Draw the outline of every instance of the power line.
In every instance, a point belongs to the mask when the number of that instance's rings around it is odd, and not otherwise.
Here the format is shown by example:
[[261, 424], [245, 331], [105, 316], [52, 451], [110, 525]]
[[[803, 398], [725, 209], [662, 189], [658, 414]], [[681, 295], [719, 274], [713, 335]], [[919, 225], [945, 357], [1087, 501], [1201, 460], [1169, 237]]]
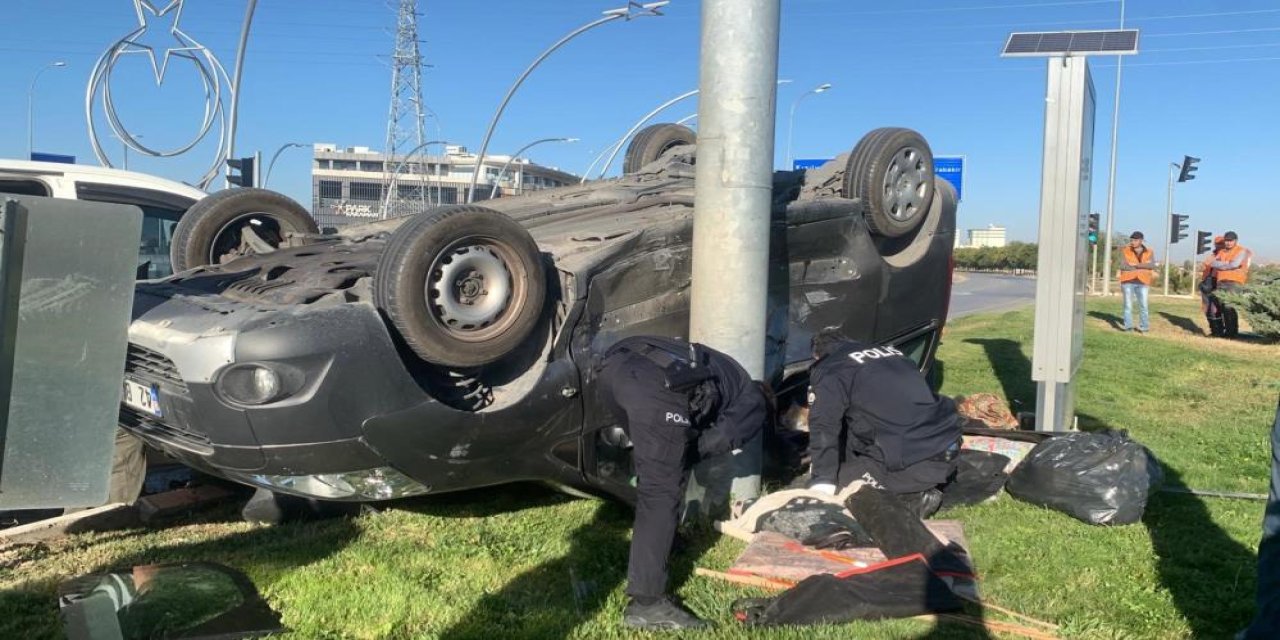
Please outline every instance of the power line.
[[1142, 38], [1152, 38], [1182, 36], [1215, 35], [1246, 33], [1269, 32], [1280, 31], [1280, 27], [1264, 27], [1260, 28], [1240, 29], [1207, 31], [1167, 33], [1159, 34], [1143, 34]]
[[874, 11], [836, 12], [826, 11], [809, 13], [803, 12], [794, 12], [789, 15], [821, 15], [825, 16], [840, 15], [852, 16], [869, 15], [923, 14], [940, 13], [950, 13], [968, 11], [995, 10], [1002, 10], [1020, 8], [1032, 8], [1106, 4], [1115, 4], [1118, 0], [1066, 0], [1068, 1], [1033, 3], [950, 7], [919, 9], [906, 9]]
[[1170, 52], [1219, 50], [1235, 49], [1258, 48], [1273, 47], [1280, 46], [1280, 42], [1274, 42], [1270, 43], [1245, 44], [1235, 45], [1227, 45], [1195, 47], [1161, 48], [1144, 50], [1143, 53], [1150, 53], [1157, 52], [1161, 53]]
[[1156, 16], [1136, 17], [1131, 19], [1138, 20], [1160, 20], [1230, 16], [1250, 15], [1280, 13], [1280, 9], [1261, 9], [1259, 10], [1254, 10], [1223, 12], [1219, 12], [1192, 14], [1187, 14]]
[[[1280, 56], [1273, 57], [1262, 57], [1219, 59], [1166, 62], [1134, 63], [1126, 63], [1125, 67], [1175, 66], [1209, 64], [1251, 62], [1276, 61], [1280, 61]], [[1115, 65], [1099, 65], [1105, 67], [1112, 67]]]

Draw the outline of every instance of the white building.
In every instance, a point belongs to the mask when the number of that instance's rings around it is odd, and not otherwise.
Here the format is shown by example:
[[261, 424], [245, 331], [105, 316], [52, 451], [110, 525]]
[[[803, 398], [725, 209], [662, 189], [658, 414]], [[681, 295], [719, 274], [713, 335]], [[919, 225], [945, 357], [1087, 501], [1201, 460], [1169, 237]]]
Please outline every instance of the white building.
[[984, 229], [967, 229], [968, 237], [967, 243], [961, 246], [968, 248], [972, 248], [991, 247], [996, 248], [1007, 246], [1006, 228], [992, 224]]
[[[386, 156], [367, 147], [348, 147], [342, 150], [333, 144], [314, 144], [312, 212], [320, 226], [338, 226], [382, 217], [386, 191]], [[395, 210], [402, 213], [436, 205], [464, 202], [477, 157], [463, 146], [449, 145], [441, 156], [413, 156], [399, 173], [393, 185], [401, 203], [411, 203]], [[497, 195], [502, 196], [577, 183], [580, 177], [556, 169], [535, 164], [524, 158], [487, 154], [475, 191], [475, 201], [487, 199], [504, 166], [510, 163], [498, 184]]]

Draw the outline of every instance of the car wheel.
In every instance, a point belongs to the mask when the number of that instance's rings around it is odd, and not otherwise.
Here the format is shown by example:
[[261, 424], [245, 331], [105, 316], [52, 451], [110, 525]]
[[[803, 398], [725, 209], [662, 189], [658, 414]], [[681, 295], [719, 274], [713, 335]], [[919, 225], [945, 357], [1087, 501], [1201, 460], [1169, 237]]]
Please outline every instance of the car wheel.
[[643, 129], [636, 134], [629, 145], [624, 159], [623, 174], [636, 173], [646, 165], [659, 159], [669, 150], [678, 146], [696, 144], [696, 135], [694, 131], [682, 125], [668, 123], [652, 125]]
[[509, 217], [496, 211], [473, 205], [452, 205], [421, 212], [395, 231], [379, 259], [374, 278], [374, 300], [410, 348], [423, 360], [438, 365], [465, 369], [493, 363], [516, 349], [530, 334], [540, 319], [546, 294], [546, 284], [540, 251], [528, 231]]
[[249, 188], [236, 188], [222, 191], [200, 200], [182, 216], [175, 228], [170, 253], [173, 271], [178, 272], [199, 266], [221, 264], [243, 255], [268, 253], [287, 243], [290, 236], [296, 234], [315, 234], [319, 231], [313, 218], [301, 205], [284, 195], [268, 190]]
[[842, 193], [843, 197], [861, 199], [866, 209], [866, 222], [871, 231], [882, 236], [895, 237], [907, 234], [918, 226], [927, 213], [934, 194], [934, 169], [932, 152], [924, 138], [913, 130], [902, 128], [882, 128], [871, 131], [860, 140], [848, 158], [845, 168]]

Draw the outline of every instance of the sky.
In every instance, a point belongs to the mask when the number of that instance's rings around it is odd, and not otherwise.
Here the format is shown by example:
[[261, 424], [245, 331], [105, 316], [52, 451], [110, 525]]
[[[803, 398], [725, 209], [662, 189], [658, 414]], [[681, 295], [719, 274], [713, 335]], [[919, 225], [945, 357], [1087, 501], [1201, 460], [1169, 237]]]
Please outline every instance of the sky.
[[[905, 0], [889, 5], [865, 0], [782, 0], [779, 77], [792, 81], [778, 88], [774, 166], [781, 167], [786, 154], [788, 114], [797, 97], [825, 82], [832, 89], [797, 105], [791, 154], [797, 158], [827, 158], [849, 150], [866, 131], [883, 126], [907, 126], [923, 133], [936, 154], [967, 156], [965, 196], [958, 213], [961, 229], [1004, 224], [1011, 239], [1034, 241], [1038, 229], [1046, 61], [998, 57], [1009, 32], [1102, 29], [1119, 27], [1121, 3], [1114, 0]], [[1163, 246], [1169, 164], [1190, 155], [1202, 158], [1194, 181], [1176, 185], [1173, 210], [1190, 216], [1191, 238], [1173, 246], [1173, 259], [1190, 258], [1195, 230], [1234, 231], [1261, 259], [1280, 260], [1280, 200], [1266, 190], [1279, 183], [1280, 5], [1274, 0], [1128, 0], [1124, 26], [1141, 30], [1139, 54], [1123, 61], [1114, 230], [1142, 230], [1158, 252]], [[260, 0], [245, 61], [236, 156], [259, 150], [268, 158], [286, 142], [308, 145], [282, 152], [268, 185], [307, 204], [310, 200], [310, 143], [383, 148], [389, 102], [395, 12], [385, 0]], [[495, 133], [489, 153], [506, 154], [542, 137], [577, 137], [580, 142], [540, 144], [525, 155], [536, 162], [581, 174], [597, 154], [655, 106], [698, 86], [700, 2], [673, 0], [663, 16], [611, 22], [581, 34], [547, 58], [516, 93]], [[477, 151], [490, 117], [514, 80], [544, 48], [623, 0], [420, 0], [419, 37], [425, 61], [422, 80], [429, 138], [448, 140]], [[86, 124], [85, 101], [91, 73], [103, 52], [139, 26], [133, 0], [5, 0], [6, 32], [0, 46], [0, 109], [0, 158], [26, 157], [28, 89], [39, 71], [34, 94], [36, 151], [73, 154], [83, 163], [97, 164]], [[195, 64], [173, 57], [160, 87], [145, 53], [126, 54], [110, 75], [111, 95], [122, 125], [145, 145], [175, 150], [200, 134], [205, 101]], [[246, 0], [185, 0], [177, 26], [188, 39], [207, 47], [232, 71]], [[1117, 59], [1099, 56], [1089, 62], [1097, 95], [1092, 210], [1105, 214]], [[129, 153], [129, 168], [193, 183], [208, 169], [220, 127], [215, 122], [206, 138], [185, 155], [157, 160]], [[141, 38], [158, 53], [180, 46], [165, 17]], [[99, 139], [112, 162], [121, 164], [120, 144], [98, 116]], [[657, 121], [675, 121], [697, 112], [692, 98], [669, 109]], [[39, 70], [59, 59], [68, 66]]]

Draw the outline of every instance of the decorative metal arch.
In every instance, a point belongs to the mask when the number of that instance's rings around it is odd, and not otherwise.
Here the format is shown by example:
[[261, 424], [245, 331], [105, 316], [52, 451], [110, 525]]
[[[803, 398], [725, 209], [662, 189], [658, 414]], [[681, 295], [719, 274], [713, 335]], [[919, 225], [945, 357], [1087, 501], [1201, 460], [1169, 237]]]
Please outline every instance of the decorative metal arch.
[[[233, 150], [239, 85], [249, 27], [257, 0], [249, 0], [237, 54], [236, 73], [233, 79], [212, 51], [183, 31], [179, 25], [185, 0], [172, 0], [160, 9], [149, 0], [132, 0], [140, 26], [112, 44], [97, 61], [90, 74], [85, 97], [86, 120], [90, 141], [96, 157], [103, 166], [114, 166], [104, 151], [94, 113], [95, 100], [100, 96], [102, 112], [112, 132], [129, 148], [144, 155], [163, 158], [174, 157], [188, 152], [206, 139], [216, 124], [218, 129], [215, 155], [208, 169], [197, 182], [198, 187], [205, 190], [219, 174]], [[203, 118], [198, 131], [187, 143], [171, 149], [156, 149], [143, 144], [120, 120], [112, 95], [112, 76], [119, 61], [128, 54], [144, 54], [149, 57], [158, 86], [162, 86], [172, 57], [188, 60], [195, 66], [204, 90]], [[168, 30], [179, 46], [167, 48], [158, 62], [156, 49], [137, 40], [152, 27], [151, 21], [171, 14], [174, 18]]]

